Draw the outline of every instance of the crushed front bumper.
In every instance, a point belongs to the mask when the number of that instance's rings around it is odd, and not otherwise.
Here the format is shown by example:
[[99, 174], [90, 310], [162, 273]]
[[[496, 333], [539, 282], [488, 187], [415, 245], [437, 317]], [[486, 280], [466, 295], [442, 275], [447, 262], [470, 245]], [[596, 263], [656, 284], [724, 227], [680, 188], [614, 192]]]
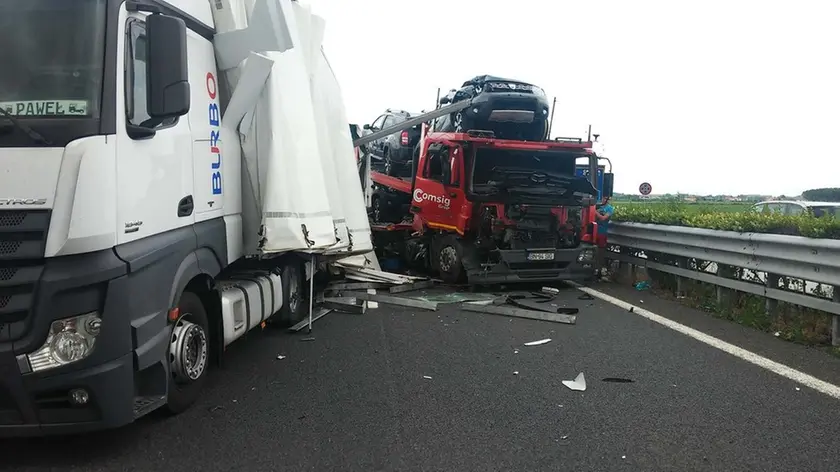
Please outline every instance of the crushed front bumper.
[[584, 280], [593, 276], [595, 259], [595, 245], [584, 244], [577, 248], [569, 249], [530, 249], [498, 250], [491, 252], [491, 261], [467, 269], [468, 283], [473, 284], [518, 283], [559, 281], [566, 280]]

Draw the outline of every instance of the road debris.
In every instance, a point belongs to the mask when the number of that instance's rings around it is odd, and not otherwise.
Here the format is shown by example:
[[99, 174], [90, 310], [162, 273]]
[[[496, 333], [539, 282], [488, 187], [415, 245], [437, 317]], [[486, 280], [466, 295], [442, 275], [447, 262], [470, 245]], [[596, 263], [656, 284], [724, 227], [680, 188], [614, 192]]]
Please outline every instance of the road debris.
[[536, 346], [546, 344], [552, 341], [552, 339], [548, 338], [540, 340], [530, 342], [523, 344], [526, 346]]
[[586, 384], [585, 377], [583, 371], [573, 380], [563, 380], [562, 383], [567, 387], [572, 390], [577, 391], [586, 391]]
[[603, 382], [624, 383], [632, 383], [635, 381], [634, 380], [626, 378], [607, 377], [602, 379]]
[[313, 337], [308, 337], [306, 338], [301, 338], [300, 341], [305, 342], [313, 341], [316, 339]]
[[437, 311], [437, 303], [430, 302], [408, 298], [395, 296], [357, 292], [347, 292], [342, 295], [349, 297], [354, 297], [359, 300], [363, 300], [377, 302], [381, 303], [433, 311]]
[[513, 375], [517, 375], [520, 373], [518, 371], [514, 371], [513, 374]]
[[423, 378], [426, 379], [431, 380], [432, 378], [433, 377], [429, 376], [424, 375]]
[[276, 359], [279, 360], [287, 359], [286, 358], [286, 356], [280, 355], [278, 355]]
[[466, 311], [481, 313], [491, 314], [516, 318], [520, 318], [555, 322], [567, 324], [576, 324], [576, 317], [572, 315], [549, 313], [542, 311], [532, 310], [502, 306], [485, 306], [465, 303], [460, 306]]
[[[297, 332], [309, 326], [309, 321], [308, 317], [293, 326], [288, 329], [291, 332]], [[334, 310], [330, 308], [320, 308], [317, 312], [313, 314], [312, 321], [313, 323], [327, 314]]]

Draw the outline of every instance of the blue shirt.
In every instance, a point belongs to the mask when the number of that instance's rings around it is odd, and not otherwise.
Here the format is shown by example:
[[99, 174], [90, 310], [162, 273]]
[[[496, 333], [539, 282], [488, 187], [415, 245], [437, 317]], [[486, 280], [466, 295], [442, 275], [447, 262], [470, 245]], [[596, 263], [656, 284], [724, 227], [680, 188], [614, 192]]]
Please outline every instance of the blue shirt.
[[608, 203], [601, 208], [600, 212], [608, 216], [608, 219], [604, 220], [597, 220], [598, 226], [598, 234], [607, 234], [608, 232], [609, 222], [614, 211], [614, 209], [612, 205]]

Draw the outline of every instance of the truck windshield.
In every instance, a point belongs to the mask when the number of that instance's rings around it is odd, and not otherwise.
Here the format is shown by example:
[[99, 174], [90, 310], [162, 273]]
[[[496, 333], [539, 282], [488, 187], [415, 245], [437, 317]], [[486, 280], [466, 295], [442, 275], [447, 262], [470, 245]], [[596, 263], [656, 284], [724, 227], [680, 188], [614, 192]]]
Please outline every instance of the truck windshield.
[[575, 173], [576, 159], [579, 155], [575, 153], [571, 153], [560, 151], [545, 151], [517, 150], [486, 148], [477, 148], [473, 169], [473, 183], [477, 185], [489, 183], [498, 179], [500, 170], [510, 169], [568, 176], [573, 177]]
[[581, 154], [564, 151], [547, 151], [519, 150], [488, 148], [478, 148], [475, 153], [472, 168], [472, 192], [479, 196], [527, 195], [555, 198], [562, 196], [566, 198], [580, 198], [593, 193], [592, 186], [585, 179], [575, 176], [576, 160]]
[[98, 117], [103, 71], [106, 11], [106, 0], [1, 0], [0, 5], [0, 96], [0, 107], [21, 119], [31, 118], [47, 118]]

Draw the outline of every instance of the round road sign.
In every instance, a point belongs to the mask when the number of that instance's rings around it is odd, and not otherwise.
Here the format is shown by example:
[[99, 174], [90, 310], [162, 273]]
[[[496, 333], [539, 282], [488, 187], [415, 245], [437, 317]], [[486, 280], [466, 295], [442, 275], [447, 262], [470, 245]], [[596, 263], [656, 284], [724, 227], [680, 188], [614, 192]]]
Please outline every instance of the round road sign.
[[652, 191], [652, 187], [650, 183], [644, 182], [639, 187], [639, 191], [641, 195], [645, 195], [645, 196], [649, 195]]

